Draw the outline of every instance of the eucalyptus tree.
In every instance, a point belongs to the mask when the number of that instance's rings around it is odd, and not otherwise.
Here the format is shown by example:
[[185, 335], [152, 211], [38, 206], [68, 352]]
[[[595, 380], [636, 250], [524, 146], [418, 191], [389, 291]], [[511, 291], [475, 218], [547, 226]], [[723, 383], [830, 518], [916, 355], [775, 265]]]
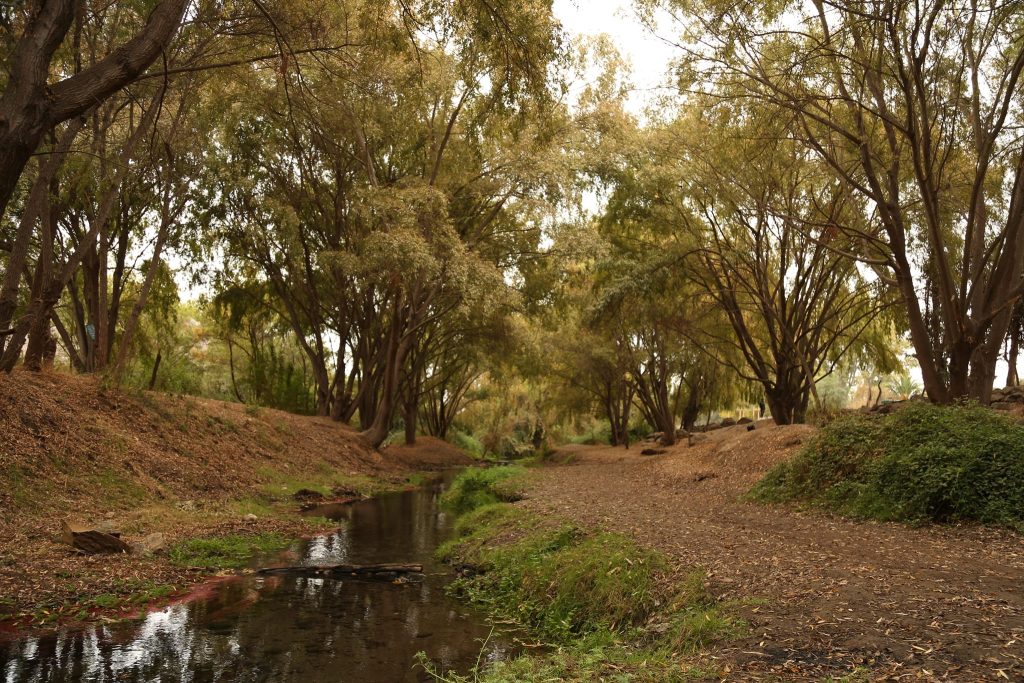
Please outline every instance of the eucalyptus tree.
[[246, 74], [233, 88], [239, 98], [259, 105], [235, 109], [223, 130], [218, 223], [228, 258], [223, 274], [225, 282], [253, 276], [266, 281], [274, 293], [275, 304], [309, 357], [316, 381], [318, 411], [346, 421], [358, 413], [367, 440], [376, 446], [386, 437], [405, 384], [410, 419], [426, 356], [416, 354], [421, 337], [462, 308], [499, 297], [507, 288], [501, 270], [513, 267], [523, 250], [537, 250], [540, 222], [527, 223], [544, 211], [543, 195], [551, 181], [551, 146], [561, 115], [548, 94], [547, 66], [557, 55], [557, 32], [546, 4], [528, 3], [502, 16], [528, 33], [531, 41], [513, 54], [493, 28], [491, 14], [467, 13], [467, 5], [339, 3], [329, 29], [343, 34], [350, 47], [336, 54], [297, 61], [287, 72]]
[[[900, 296], [927, 395], [935, 402], [946, 403], [961, 397], [989, 400], [997, 361], [1016, 303], [1024, 292], [1024, 144], [1019, 134], [1024, 56], [1020, 33], [1024, 16], [1019, 2], [951, 3], [941, 0], [912, 1], [794, 0], [766, 5], [745, 5], [715, 0], [669, 0], [663, 4], [685, 13], [688, 66], [694, 88], [723, 98], [760, 102], [794, 124], [786, 133], [802, 149], [816, 156], [849, 206], [859, 206], [862, 216], [834, 226], [858, 247], [850, 253]], [[926, 298], [921, 283], [927, 278], [935, 289], [935, 296]], [[929, 326], [926, 303], [934, 307], [936, 326]]]
[[856, 225], [862, 215], [846, 193], [837, 192], [818, 160], [784, 138], [777, 121], [760, 119], [767, 113], [756, 108], [722, 107], [716, 114], [728, 120], [724, 128], [689, 118], [678, 121], [678, 143], [684, 159], [678, 209], [679, 220], [704, 242], [693, 252], [698, 264], [693, 273], [725, 311], [732, 328], [731, 338], [743, 361], [733, 367], [743, 378], [760, 383], [774, 420], [781, 425], [803, 421], [812, 396], [817, 400], [816, 383], [831, 374], [841, 359], [862, 343], [862, 337], [886, 306], [885, 288], [878, 279], [862, 272], [848, 255], [860, 245], [836, 227]]

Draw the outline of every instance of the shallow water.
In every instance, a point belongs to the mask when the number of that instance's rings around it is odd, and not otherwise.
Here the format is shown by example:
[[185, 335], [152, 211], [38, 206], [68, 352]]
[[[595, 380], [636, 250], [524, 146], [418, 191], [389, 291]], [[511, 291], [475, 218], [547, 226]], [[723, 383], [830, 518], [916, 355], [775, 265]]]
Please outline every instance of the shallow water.
[[[306, 564], [403, 562], [424, 564], [424, 582], [404, 584], [294, 577], [245, 577], [226, 582], [208, 599], [173, 605], [150, 613], [140, 620], [0, 643], [0, 680], [6, 683], [64, 681], [159, 681], [163, 682], [274, 681], [391, 683], [430, 680], [423, 670], [414, 666], [416, 653], [422, 651], [444, 668], [466, 672], [475, 662], [490, 628], [479, 613], [444, 595], [451, 574], [432, 558], [435, 547], [449, 534], [451, 519], [437, 506], [440, 484], [420, 490], [392, 494], [334, 509], [341, 525], [336, 533], [295, 544], [289, 563]], [[502, 658], [509, 653], [507, 642], [497, 637], [488, 643], [486, 659]]]

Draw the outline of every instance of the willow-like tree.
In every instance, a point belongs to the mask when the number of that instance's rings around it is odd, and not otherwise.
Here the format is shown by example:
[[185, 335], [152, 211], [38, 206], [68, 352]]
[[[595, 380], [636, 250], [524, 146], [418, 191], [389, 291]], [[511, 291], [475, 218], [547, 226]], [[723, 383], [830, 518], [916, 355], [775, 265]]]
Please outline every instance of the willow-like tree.
[[[692, 77], [719, 97], [758, 102], [775, 110], [780, 118], [793, 121], [791, 139], [826, 165], [836, 193], [847, 194], [865, 215], [835, 228], [860, 243], [852, 256], [873, 269], [877, 278], [899, 294], [928, 397], [943, 404], [964, 396], [988, 402], [998, 359], [1016, 303], [1024, 292], [1024, 143], [1019, 135], [1024, 51], [1020, 38], [1022, 19], [1019, 3], [951, 3], [944, 0], [850, 1], [795, 0], [767, 5], [698, 0], [662, 3], [686, 13], [688, 54]], [[925, 276], [932, 281], [937, 328], [930, 330], [920, 285]]]

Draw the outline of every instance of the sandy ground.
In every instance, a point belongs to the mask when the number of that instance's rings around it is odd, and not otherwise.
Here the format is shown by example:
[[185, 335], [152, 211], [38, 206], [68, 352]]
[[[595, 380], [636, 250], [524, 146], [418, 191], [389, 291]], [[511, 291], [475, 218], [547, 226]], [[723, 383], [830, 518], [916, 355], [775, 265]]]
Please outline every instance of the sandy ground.
[[732, 680], [819, 680], [863, 668], [877, 680], [1024, 680], [1024, 538], [1011, 532], [977, 527], [923, 527], [850, 521], [823, 513], [745, 502], [741, 498], [769, 467], [792, 454], [812, 431], [808, 426], [780, 427], [761, 422], [753, 433], [740, 426], [715, 432], [710, 442], [690, 447], [682, 443], [657, 456], [640, 456], [641, 448], [571, 447], [562, 450], [571, 463], [544, 468], [534, 479], [526, 506], [628, 534], [667, 554], [682, 566], [706, 569], [712, 589], [721, 599], [752, 601], [739, 610], [751, 624], [750, 636], [709, 653], [726, 661]]

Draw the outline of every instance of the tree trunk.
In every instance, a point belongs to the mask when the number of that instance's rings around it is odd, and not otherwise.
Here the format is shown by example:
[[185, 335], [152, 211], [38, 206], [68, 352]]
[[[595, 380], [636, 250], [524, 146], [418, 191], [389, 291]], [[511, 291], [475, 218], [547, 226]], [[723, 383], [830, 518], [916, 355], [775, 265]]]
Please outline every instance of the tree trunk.
[[[125, 326], [112, 372], [114, 386], [120, 386], [127, 361], [129, 350], [138, 326], [141, 315], [148, 300], [148, 297], [161, 263], [162, 250], [170, 229], [170, 225], [174, 219], [170, 212], [169, 199], [165, 197], [162, 217], [146, 276]], [[101, 345], [101, 357], [104, 352]], [[101, 277], [101, 283], [105, 280]]]
[[[41, 164], [39, 172], [34, 182], [25, 205], [6, 265], [3, 281], [0, 285], [0, 329], [8, 329], [17, 306], [19, 286], [27, 262], [29, 249], [36, 223], [46, 206], [51, 182], [64, 161], [74, 141], [84, 124], [84, 118], [76, 118], [70, 122], [67, 128], [62, 134], [59, 142], [45, 163]], [[4, 349], [4, 340], [0, 338], [0, 355]]]
[[156, 385], [158, 375], [158, 371], [161, 363], [162, 357], [161, 352], [158, 350], [157, 356], [156, 356], [151, 374], [150, 380], [148, 386], [148, 390], [153, 390]]
[[1019, 351], [1019, 338], [1017, 330], [1012, 330], [1009, 349], [1007, 356], [1008, 370], [1006, 382], [1006, 386], [1010, 387], [1019, 385], [1018, 365]]
[[76, 0], [37, 0], [33, 5], [33, 12], [10, 54], [9, 75], [0, 99], [0, 216], [4, 215], [22, 173], [30, 158], [46, 135], [61, 123], [78, 116], [135, 80], [165, 49], [179, 27], [189, 0], [163, 0], [155, 6], [139, 34], [113, 50], [96, 64], [52, 85], [48, 83], [52, 60], [73, 22], [77, 5]]

